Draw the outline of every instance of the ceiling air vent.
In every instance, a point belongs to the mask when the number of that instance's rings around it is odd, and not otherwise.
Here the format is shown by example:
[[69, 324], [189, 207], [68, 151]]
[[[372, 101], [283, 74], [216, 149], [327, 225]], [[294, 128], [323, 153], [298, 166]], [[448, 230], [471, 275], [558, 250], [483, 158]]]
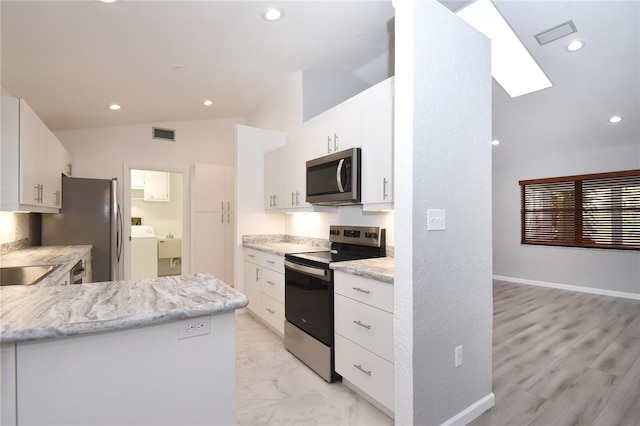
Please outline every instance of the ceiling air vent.
[[157, 139], [169, 141], [175, 141], [175, 130], [171, 129], [158, 128], [154, 127], [152, 129], [152, 138]]
[[540, 45], [543, 45], [578, 31], [575, 25], [572, 20], [571, 20], [539, 33], [534, 36]]

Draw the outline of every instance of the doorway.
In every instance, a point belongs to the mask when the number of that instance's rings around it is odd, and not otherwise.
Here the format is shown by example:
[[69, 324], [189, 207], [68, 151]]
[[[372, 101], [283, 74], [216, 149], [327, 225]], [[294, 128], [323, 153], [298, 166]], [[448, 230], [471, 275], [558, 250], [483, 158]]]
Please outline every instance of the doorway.
[[129, 206], [127, 210], [130, 222], [129, 248], [127, 258], [129, 267], [125, 268], [128, 272], [129, 279], [138, 279], [177, 275], [188, 273], [187, 253], [184, 249], [186, 233], [185, 206], [186, 183], [182, 171], [164, 170], [149, 167], [131, 166], [124, 169], [129, 180], [125, 179], [125, 193]]

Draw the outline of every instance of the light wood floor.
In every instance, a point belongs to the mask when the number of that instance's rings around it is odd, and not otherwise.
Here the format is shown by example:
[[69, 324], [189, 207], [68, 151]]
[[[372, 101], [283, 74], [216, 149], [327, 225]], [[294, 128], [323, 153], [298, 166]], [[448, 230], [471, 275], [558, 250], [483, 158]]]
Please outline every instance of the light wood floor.
[[494, 281], [493, 365], [493, 391], [496, 396], [496, 405], [474, 421], [471, 425], [581, 425], [623, 425], [640, 426], [640, 302], [632, 300]]

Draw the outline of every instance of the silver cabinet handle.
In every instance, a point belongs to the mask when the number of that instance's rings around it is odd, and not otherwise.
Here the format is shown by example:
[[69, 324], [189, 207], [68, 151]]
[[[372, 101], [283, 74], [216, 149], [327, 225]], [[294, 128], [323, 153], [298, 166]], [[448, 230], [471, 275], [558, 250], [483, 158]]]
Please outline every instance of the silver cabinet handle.
[[230, 213], [227, 213], [227, 223], [230, 223]]
[[386, 199], [388, 196], [387, 192], [387, 188], [388, 180], [385, 178], [383, 178], [383, 199]]
[[259, 272], [259, 268], [256, 267], [256, 281], [259, 281], [260, 279]]
[[295, 192], [292, 192], [291, 195], [291, 205], [294, 206], [295, 204]]
[[255, 258], [255, 255], [251, 254], [249, 254], [246, 256], [253, 258]]
[[269, 284], [275, 286], [275, 283], [271, 281], [267, 280], [269, 281], [265, 281]]
[[273, 314], [276, 312], [270, 308], [266, 308], [266, 310], [272, 314]]
[[221, 211], [224, 211], [224, 203], [225, 202], [221, 201]]
[[327, 152], [330, 153], [331, 153], [331, 138], [329, 135], [327, 138]]
[[224, 223], [224, 213], [221, 213], [221, 223]]
[[342, 168], [344, 164], [344, 159], [340, 159], [336, 171], [336, 180], [338, 188], [340, 193], [344, 193], [344, 188], [342, 183], [341, 176]]
[[266, 261], [266, 262], [271, 264], [275, 264], [275, 261], [269, 260]]
[[334, 152], [337, 152], [338, 150], [338, 138], [337, 134], [334, 133]]
[[273, 206], [274, 208], [277, 207], [277, 195], [274, 194], [273, 197]]
[[371, 325], [367, 325], [362, 323], [361, 321], [357, 320], [353, 320], [353, 323], [358, 325], [369, 330], [371, 329]]
[[230, 201], [227, 201], [227, 211], [231, 212], [230, 211]]
[[296, 205], [299, 205], [299, 198], [300, 194], [297, 190], [296, 192]]
[[358, 365], [354, 364], [354, 367], [369, 376], [373, 375], [371, 370], [368, 371], [362, 368], [362, 365]]
[[370, 294], [370, 290], [366, 290], [359, 287], [353, 287], [352, 286], [353, 290], [367, 294]]
[[72, 176], [72, 163], [67, 163], [67, 167], [68, 175], [71, 176]]

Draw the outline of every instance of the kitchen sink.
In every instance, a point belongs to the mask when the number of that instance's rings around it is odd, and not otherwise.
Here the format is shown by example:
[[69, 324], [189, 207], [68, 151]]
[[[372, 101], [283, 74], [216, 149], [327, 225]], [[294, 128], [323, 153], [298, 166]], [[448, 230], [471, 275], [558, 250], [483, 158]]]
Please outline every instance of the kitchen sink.
[[0, 286], [19, 285], [32, 285], [37, 283], [61, 266], [61, 264], [55, 264], [53, 265], [36, 265], [12, 267], [0, 267]]

